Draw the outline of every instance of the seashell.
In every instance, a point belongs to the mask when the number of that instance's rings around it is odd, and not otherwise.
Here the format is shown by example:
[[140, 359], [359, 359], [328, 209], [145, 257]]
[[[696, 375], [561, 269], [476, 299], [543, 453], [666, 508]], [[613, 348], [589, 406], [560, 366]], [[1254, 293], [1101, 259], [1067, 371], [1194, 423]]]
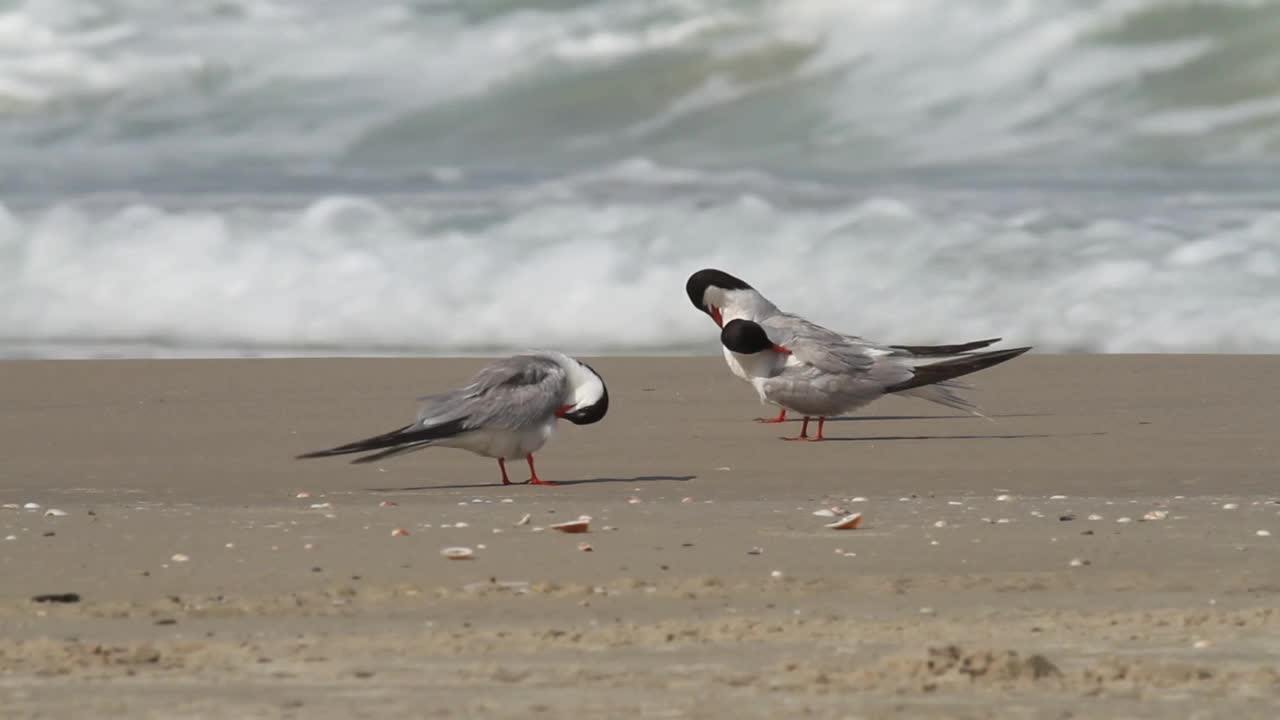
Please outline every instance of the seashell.
[[1153, 511], [1146, 512], [1142, 518], [1145, 521], [1154, 521], [1166, 519], [1169, 514], [1167, 510], [1153, 510]]
[[312, 493], [305, 491], [300, 491], [295, 494], [295, 498], [300, 499], [310, 498]]
[[812, 513], [813, 515], [823, 517], [835, 517], [836, 513], [829, 509], [820, 509]]
[[593, 546], [586, 542], [582, 542], [578, 544], [578, 550], [585, 552], [593, 552]]
[[393, 507], [398, 505], [398, 503], [391, 501], [383, 501], [379, 503], [379, 507]]
[[474, 556], [474, 552], [471, 548], [465, 547], [445, 547], [440, 552], [445, 558], [453, 560], [459, 560], [470, 559]]
[[514, 525], [517, 526], [523, 526], [529, 524], [531, 518], [531, 514], [527, 513]]
[[832, 523], [826, 524], [825, 527], [833, 529], [856, 529], [859, 525], [862, 519], [862, 513], [853, 513], [842, 518]]
[[394, 537], [406, 536], [410, 534], [408, 530], [403, 528], [397, 528], [392, 530], [390, 534]]
[[188, 562], [190, 559], [188, 555], [180, 553], [177, 553], [171, 556], [171, 560], [174, 562], [181, 563]]
[[576, 520], [550, 525], [550, 528], [561, 532], [574, 534], [588, 532], [591, 516], [583, 515]]
[[49, 517], [61, 517], [69, 515], [66, 511], [60, 509], [52, 508], [45, 511], [44, 516]]

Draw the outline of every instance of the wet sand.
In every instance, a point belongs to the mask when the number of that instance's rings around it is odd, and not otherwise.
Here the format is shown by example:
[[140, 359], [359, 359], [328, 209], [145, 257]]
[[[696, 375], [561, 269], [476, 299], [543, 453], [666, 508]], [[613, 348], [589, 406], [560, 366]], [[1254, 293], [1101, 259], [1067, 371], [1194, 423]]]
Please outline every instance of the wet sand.
[[[787, 443], [800, 424], [758, 425], [749, 418], [770, 414], [716, 359], [594, 359], [614, 398], [608, 419], [592, 427], [566, 426], [538, 458], [539, 473], [562, 487], [499, 486], [496, 462], [458, 451], [435, 450], [361, 467], [334, 459], [295, 461], [293, 455], [397, 427], [414, 411], [413, 397], [447, 387], [473, 372], [483, 360], [41, 361], [0, 364], [0, 504], [0, 564], [0, 715], [7, 717], [351, 718], [397, 714], [418, 717], [1062, 717], [1276, 717], [1280, 709], [1280, 358], [1270, 356], [1026, 356], [973, 377], [987, 421], [910, 399], [887, 398], [854, 417], [827, 423], [827, 443]], [[864, 514], [857, 530], [828, 530], [832, 508]], [[591, 532], [568, 536], [549, 527], [590, 514]], [[453, 562], [439, 555], [444, 546], [470, 546], [475, 558]], [[33, 595], [76, 592], [78, 603], [34, 603]]]

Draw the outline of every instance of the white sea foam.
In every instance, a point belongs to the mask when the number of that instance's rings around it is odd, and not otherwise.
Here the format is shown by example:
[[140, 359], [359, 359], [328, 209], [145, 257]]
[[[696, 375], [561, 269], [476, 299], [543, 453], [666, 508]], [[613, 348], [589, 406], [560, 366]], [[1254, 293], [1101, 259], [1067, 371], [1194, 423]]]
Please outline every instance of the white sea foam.
[[1262, 213], [1243, 223], [1202, 226], [1195, 237], [1163, 224], [1123, 218], [1090, 219], [978, 211], [924, 198], [871, 197], [832, 206], [809, 207], [749, 194], [710, 204], [696, 202], [586, 201], [561, 188], [562, 200], [516, 199], [484, 221], [456, 214], [450, 202], [391, 198], [327, 197], [296, 206], [169, 209], [146, 205], [96, 209], [67, 204], [0, 213], [0, 329], [13, 355], [25, 347], [116, 346], [195, 347], [218, 352], [470, 352], [549, 346], [608, 352], [714, 352], [715, 328], [683, 295], [684, 278], [701, 267], [720, 267], [751, 281], [779, 304], [846, 331], [893, 342], [955, 341], [998, 335], [1047, 350], [1144, 351], [1280, 351], [1280, 297], [1274, 291], [1280, 272], [1280, 213]]

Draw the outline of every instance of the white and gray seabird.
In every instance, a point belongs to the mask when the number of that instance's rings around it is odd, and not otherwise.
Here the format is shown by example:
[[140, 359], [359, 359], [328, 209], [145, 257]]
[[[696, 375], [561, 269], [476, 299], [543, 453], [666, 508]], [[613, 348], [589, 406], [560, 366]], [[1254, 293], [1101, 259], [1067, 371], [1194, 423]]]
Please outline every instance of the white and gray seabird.
[[[1030, 347], [923, 358], [906, 350], [843, 338], [837, 342], [783, 326], [738, 319], [726, 323], [721, 333], [721, 343], [741, 366], [763, 401], [800, 413], [805, 419], [799, 436], [788, 440], [821, 440], [825, 418], [854, 410], [888, 394], [907, 394], [958, 409], [974, 411], [974, 406], [955, 392], [965, 387], [954, 379], [1007, 361], [1028, 351]], [[818, 418], [817, 436], [808, 438], [808, 423], [813, 416]]]
[[[764, 325], [772, 332], [802, 338], [802, 342], [812, 347], [829, 346], [835, 348], [850, 346], [867, 349], [876, 348], [919, 359], [942, 359], [986, 347], [1002, 339], [994, 338], [949, 345], [881, 345], [856, 336], [835, 332], [795, 314], [784, 312], [745, 281], [717, 269], [705, 269], [694, 273], [687, 279], [686, 292], [694, 307], [708, 315], [722, 329], [735, 320], [741, 319]], [[743, 366], [737, 354], [725, 347], [723, 351], [726, 362], [735, 376], [754, 384], [753, 377]], [[943, 389], [918, 390], [908, 394], [939, 402], [938, 397], [948, 394], [953, 402], [956, 397]], [[786, 406], [767, 400], [783, 409], [774, 418], [756, 418], [760, 422], [776, 423], [785, 421]]]
[[419, 399], [422, 403], [415, 422], [393, 431], [325, 450], [298, 455], [300, 459], [370, 452], [352, 463], [367, 463], [429, 447], [458, 448], [498, 460], [504, 486], [511, 484], [504, 465], [507, 459], [525, 457], [530, 468], [529, 484], [555, 485], [538, 477], [532, 455], [544, 446], [553, 433], [559, 418], [583, 426], [601, 421], [609, 409], [609, 395], [602, 377], [587, 364], [555, 351], [536, 351], [499, 360], [482, 369], [464, 387]]

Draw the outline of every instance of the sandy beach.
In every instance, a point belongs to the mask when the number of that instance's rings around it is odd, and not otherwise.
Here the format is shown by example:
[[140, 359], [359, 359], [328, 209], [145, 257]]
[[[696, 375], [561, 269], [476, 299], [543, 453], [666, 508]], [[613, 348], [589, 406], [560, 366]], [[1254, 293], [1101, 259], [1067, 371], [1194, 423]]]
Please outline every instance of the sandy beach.
[[[413, 398], [464, 381], [484, 360], [364, 359], [104, 361], [13, 361], [0, 365], [0, 682], [0, 715], [6, 718], [707, 717], [908, 718], [1274, 718], [1280, 710], [1280, 356], [1073, 356], [1029, 355], [973, 377], [976, 398], [990, 419], [966, 416], [919, 401], [888, 397], [856, 416], [828, 423], [826, 443], [787, 443], [800, 424], [760, 425], [750, 419], [772, 413], [715, 358], [599, 358], [590, 361], [610, 384], [611, 414], [594, 427], [568, 426], [538, 456], [538, 472], [561, 487], [500, 486], [495, 462], [455, 450], [431, 450], [378, 464], [353, 466], [341, 459], [297, 461], [292, 456], [398, 427], [415, 411]], [[829, 530], [832, 512], [864, 514], [855, 530]], [[562, 534], [550, 525], [591, 515], [590, 533]], [[469, 561], [443, 558], [449, 545], [474, 549]], [[34, 602], [33, 596], [69, 593], [76, 602]]]

